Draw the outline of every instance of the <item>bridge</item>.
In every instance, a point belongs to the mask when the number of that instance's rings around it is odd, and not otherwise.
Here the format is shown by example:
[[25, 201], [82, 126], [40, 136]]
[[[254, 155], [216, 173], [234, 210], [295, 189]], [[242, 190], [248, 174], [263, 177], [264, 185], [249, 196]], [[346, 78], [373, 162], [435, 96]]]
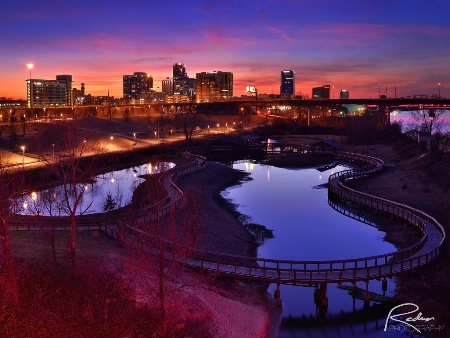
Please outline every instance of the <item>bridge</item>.
[[[155, 247], [153, 239], [150, 235], [134, 226], [129, 221], [138, 217], [147, 222], [153, 217], [160, 217], [167, 214], [183, 202], [185, 197], [182, 191], [176, 185], [173, 180], [177, 177], [203, 168], [208, 163], [204, 157], [185, 151], [182, 155], [190, 160], [188, 164], [168, 170], [160, 178], [161, 182], [166, 188], [168, 195], [157, 204], [130, 214], [126, 213], [122, 215], [114, 214], [99, 215], [95, 220], [90, 216], [80, 217], [78, 229], [99, 229], [117, 239], [121, 245], [137, 248], [143, 251], [164, 254], [169, 259], [174, 259], [187, 266], [202, 271], [207, 271], [216, 275], [229, 277], [235, 280], [253, 280], [277, 284], [274, 296], [281, 305], [280, 284], [318, 286], [315, 292], [315, 298], [319, 305], [324, 307], [328, 305], [327, 284], [349, 282], [356, 288], [356, 282], [361, 281], [366, 283], [365, 302], [370, 302], [368, 287], [370, 280], [383, 280], [383, 288], [386, 288], [386, 279], [406, 271], [414, 269], [431, 262], [440, 254], [446, 234], [442, 226], [436, 219], [420, 210], [399, 203], [351, 189], [345, 185], [346, 181], [368, 176], [381, 170], [384, 164], [382, 160], [361, 154], [330, 150], [320, 150], [311, 146], [289, 146], [290, 151], [301, 153], [316, 153], [325, 151], [339, 158], [365, 164], [361, 168], [342, 171], [330, 176], [328, 184], [329, 202], [332, 207], [339, 208], [336, 203], [348, 201], [403, 219], [420, 230], [422, 234], [421, 239], [406, 249], [375, 256], [342, 260], [312, 261], [270, 259], [233, 255], [187, 248], [186, 254], [178, 255], [173, 251], [174, 243], [165, 240], [163, 246]], [[36, 218], [28, 216], [28, 222], [22, 217], [11, 224], [15, 230], [37, 230], [41, 227], [33, 223]], [[60, 230], [69, 229], [68, 221], [60, 220], [55, 226]]]
[[[421, 211], [399, 203], [357, 191], [346, 186], [345, 182], [350, 179], [365, 177], [382, 169], [384, 163], [379, 159], [359, 154], [336, 151], [332, 151], [333, 155], [349, 161], [356, 161], [367, 164], [362, 168], [343, 171], [330, 176], [328, 185], [330, 205], [335, 206], [336, 200], [349, 201], [366, 206], [380, 212], [384, 212], [403, 219], [419, 229], [424, 234], [418, 242], [405, 249], [376, 256], [343, 260], [314, 261], [282, 260], [240, 256], [199, 250], [189, 250], [189, 255], [182, 257], [175, 257], [170, 253], [172, 246], [170, 242], [166, 242], [167, 256], [173, 259], [178, 259], [181, 263], [201, 271], [208, 271], [217, 275], [230, 277], [234, 279], [254, 280], [276, 284], [275, 298], [280, 299], [280, 284], [299, 285], [320, 285], [314, 294], [321, 305], [326, 306], [328, 301], [326, 295], [327, 284], [336, 283], [351, 282], [355, 286], [357, 281], [364, 281], [366, 285], [366, 301], [371, 301], [367, 298], [369, 280], [383, 279], [383, 286], [388, 277], [419, 267], [430, 262], [439, 255], [445, 236], [445, 231], [439, 222], [432, 217]], [[121, 222], [123, 241], [129, 245], [150, 251], [148, 244], [151, 240], [144, 232], [129, 225], [125, 222]], [[319, 150], [311, 147], [303, 146], [291, 146], [291, 151], [300, 152], [319, 152]], [[202, 163], [206, 163], [205, 159], [186, 152], [185, 156], [191, 157], [199, 168], [204, 167]], [[113, 228], [103, 229], [113, 236], [118, 237]]]

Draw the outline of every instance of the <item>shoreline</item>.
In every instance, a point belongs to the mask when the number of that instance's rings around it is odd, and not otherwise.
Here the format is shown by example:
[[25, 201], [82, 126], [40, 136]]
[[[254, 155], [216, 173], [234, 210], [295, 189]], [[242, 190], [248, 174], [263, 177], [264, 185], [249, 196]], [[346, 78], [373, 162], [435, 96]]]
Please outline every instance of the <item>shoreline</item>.
[[[186, 192], [187, 204], [177, 214], [176, 219], [177, 223], [181, 221], [189, 207], [189, 202], [195, 194], [201, 192], [204, 203], [199, 203], [199, 212], [204, 223], [208, 225], [208, 235], [201, 241], [200, 248], [206, 250], [241, 255], [256, 256], [258, 247], [255, 238], [243, 225], [239, 219], [240, 214], [232, 202], [222, 196], [221, 192], [228, 188], [244, 183], [248, 175], [217, 162], [208, 161], [208, 165], [201, 170], [182, 177], [176, 182], [180, 189]], [[252, 308], [260, 308], [262, 302], [266, 318], [250, 318], [250, 312], [241, 314], [248, 322], [263, 320], [264, 324], [262, 328], [264, 332], [259, 332], [257, 336], [266, 337], [276, 337], [282, 317], [282, 308], [277, 306], [274, 298], [268, 291], [268, 285], [243, 281], [239, 281], [237, 286], [232, 291], [245, 298]], [[245, 332], [240, 332], [239, 337], [246, 337]], [[228, 336], [236, 336], [235, 332], [230, 331]], [[253, 337], [255, 333], [248, 332], [248, 337]], [[247, 292], [253, 293], [250, 297]]]

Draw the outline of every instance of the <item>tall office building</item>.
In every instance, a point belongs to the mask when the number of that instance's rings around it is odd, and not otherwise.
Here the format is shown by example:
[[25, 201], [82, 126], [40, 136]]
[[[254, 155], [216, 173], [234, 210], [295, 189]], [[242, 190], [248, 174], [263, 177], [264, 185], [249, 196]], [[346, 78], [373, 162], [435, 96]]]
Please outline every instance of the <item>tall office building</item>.
[[177, 63], [173, 65], [173, 79], [183, 78], [187, 78], [186, 68], [184, 64], [180, 63]]
[[62, 106], [72, 106], [72, 75], [57, 75], [55, 80], [33, 79], [27, 79], [27, 93], [28, 107], [39, 107]]
[[312, 98], [315, 99], [330, 99], [330, 85], [325, 85], [321, 87], [314, 87], [312, 90]]
[[56, 75], [56, 80], [61, 82], [65, 82], [66, 84], [66, 99], [67, 103], [66, 104], [67, 106], [71, 106], [73, 104], [72, 89], [72, 75]]
[[151, 75], [144, 72], [134, 72], [134, 75], [123, 75], [123, 95], [124, 99], [139, 99], [145, 95], [149, 91], [153, 88], [153, 79]]
[[280, 97], [293, 97], [295, 93], [295, 72], [291, 70], [284, 70], [281, 73]]
[[173, 89], [174, 91], [174, 80], [168, 77], [167, 78], [162, 80], [162, 92], [166, 95], [172, 95], [174, 94]]
[[196, 98], [197, 102], [207, 102], [226, 99], [233, 97], [233, 73], [230, 72], [215, 71], [211, 72], [202, 72], [196, 74]]
[[340, 99], [349, 99], [349, 91], [347, 90], [341, 90], [340, 93]]
[[173, 94], [179, 94], [179, 95], [192, 97], [195, 96], [196, 90], [196, 80], [197, 79], [185, 77], [187, 78], [179, 78], [173, 79]]

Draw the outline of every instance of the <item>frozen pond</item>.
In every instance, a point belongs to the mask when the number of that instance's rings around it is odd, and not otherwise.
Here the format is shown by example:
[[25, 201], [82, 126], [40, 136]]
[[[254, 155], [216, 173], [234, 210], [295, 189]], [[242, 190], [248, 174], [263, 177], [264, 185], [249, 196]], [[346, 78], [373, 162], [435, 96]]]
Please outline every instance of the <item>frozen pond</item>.
[[[176, 165], [170, 162], [154, 162], [121, 170], [109, 172], [95, 177], [91, 183], [87, 184], [78, 184], [76, 189], [78, 195], [82, 194], [77, 214], [87, 214], [100, 213], [116, 209], [124, 206], [130, 203], [134, 191], [139, 184], [145, 180], [139, 176], [150, 174], [156, 174], [168, 170]], [[15, 212], [26, 215], [63, 216], [68, 215], [68, 205], [73, 206], [75, 193], [67, 185], [66, 188], [63, 185], [37, 192], [33, 192], [28, 195], [24, 195], [17, 203]], [[68, 190], [69, 200], [68, 204], [65, 199], [65, 190]]]

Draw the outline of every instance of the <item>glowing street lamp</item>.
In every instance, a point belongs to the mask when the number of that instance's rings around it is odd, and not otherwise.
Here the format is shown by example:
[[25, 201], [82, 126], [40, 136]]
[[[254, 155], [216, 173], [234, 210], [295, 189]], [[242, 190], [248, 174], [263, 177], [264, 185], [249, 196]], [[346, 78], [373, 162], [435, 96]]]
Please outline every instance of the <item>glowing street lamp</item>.
[[52, 162], [54, 163], [55, 162], [54, 149], [55, 144], [52, 144]]
[[29, 76], [31, 82], [31, 69], [35, 66], [33, 64], [29, 63], [28, 65], [27, 63], [27, 69], [28, 67], [30, 74], [30, 78]]
[[440, 81], [438, 84], [439, 88], [439, 93], [438, 97], [440, 100], [441, 96], [440, 91], [441, 85]]
[[21, 147], [23, 154], [23, 165], [24, 163], [24, 156], [25, 146], [21, 146]]
[[133, 133], [134, 140], [136, 143], [136, 133]]

